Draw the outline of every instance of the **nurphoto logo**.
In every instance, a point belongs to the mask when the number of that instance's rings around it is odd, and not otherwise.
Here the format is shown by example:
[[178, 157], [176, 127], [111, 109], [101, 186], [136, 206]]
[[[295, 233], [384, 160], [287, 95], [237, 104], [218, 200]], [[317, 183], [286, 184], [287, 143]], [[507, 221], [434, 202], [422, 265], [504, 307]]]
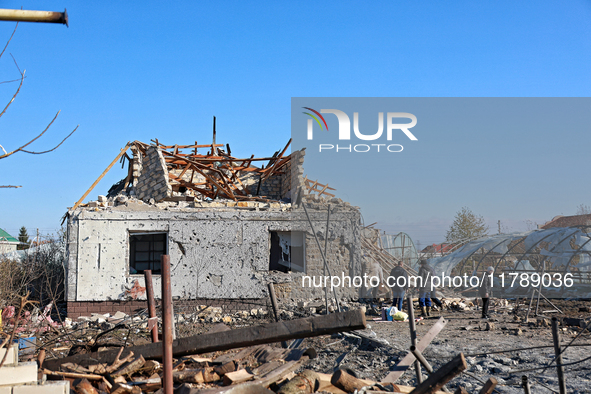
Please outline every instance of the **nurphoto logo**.
[[[321, 114], [333, 114], [337, 117], [338, 123], [338, 141], [351, 141], [351, 122], [349, 117], [345, 112], [335, 109], [321, 109], [318, 111], [309, 107], [302, 107], [307, 111], [302, 113], [310, 117], [307, 121], [307, 140], [314, 140], [314, 122], [322, 130], [330, 131], [325, 117]], [[386, 141], [392, 141], [394, 131], [400, 131], [413, 142], [418, 140], [413, 133], [409, 130], [417, 124], [417, 120], [416, 116], [410, 113], [402, 112], [387, 112], [386, 131]], [[373, 143], [369, 144], [365, 143], [359, 144], [328, 144], [324, 143], [319, 145], [319, 152], [328, 151], [333, 151], [338, 152], [342, 151], [364, 153], [374, 150], [378, 152], [384, 151], [396, 153], [403, 151], [403, 146], [399, 144]], [[376, 141], [383, 137], [384, 129], [384, 112], [378, 112], [378, 131], [372, 134], [365, 134], [360, 131], [359, 126], [359, 112], [353, 112], [353, 132], [356, 139], [364, 141]], [[411, 123], [398, 123], [400, 119], [409, 119]]]

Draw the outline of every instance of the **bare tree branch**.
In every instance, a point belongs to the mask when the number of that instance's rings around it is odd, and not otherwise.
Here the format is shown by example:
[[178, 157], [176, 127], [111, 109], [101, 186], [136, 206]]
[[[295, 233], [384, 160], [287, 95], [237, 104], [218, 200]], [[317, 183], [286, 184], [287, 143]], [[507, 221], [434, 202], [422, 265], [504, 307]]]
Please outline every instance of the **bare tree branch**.
[[[6, 158], [16, 153], [21, 152], [31, 154], [42, 154], [51, 152], [55, 150], [60, 146], [78, 129], [79, 125], [71, 132], [58, 144], [51, 149], [43, 151], [34, 151], [26, 150], [25, 148], [44, 135], [46, 131], [50, 128], [61, 111], [58, 111], [52, 120], [40, 134], [23, 145], [16, 149], [9, 152], [1, 145], [0, 146], [1, 151], [3, 154], [0, 153], [0, 159]], [[21, 71], [21, 70], [15, 58], [11, 55], [14, 63], [21, 77], [19, 80], [6, 81], [0, 82], [1, 83], [20, 81], [19, 85], [12, 97], [0, 114], [0, 118], [4, 115], [11, 104], [12, 104], [19, 93], [24, 81], [26, 70]], [[18, 21], [15, 28], [0, 55], [1, 58], [12, 39], [18, 26]], [[19, 188], [22, 186], [6, 185], [0, 185], [0, 188]]]
[[20, 79], [16, 79], [14, 80], [4, 81], [0, 82], [0, 84], [9, 83], [20, 81]]
[[40, 152], [37, 152], [25, 150], [19, 150], [25, 153], [34, 154], [43, 154], [48, 153], [58, 148], [64, 142], [78, 129], [79, 125], [77, 125], [75, 129], [67, 136], [57, 145], [53, 148], [52, 149]]
[[7, 42], [4, 48], [0, 54], [0, 59], [8, 46], [15, 33], [17, 29], [18, 25], [19, 22], [17, 22], [15, 26], [14, 30], [11, 36]]
[[11, 104], [15, 99], [19, 92], [22, 86], [25, 76], [25, 72], [23, 72], [22, 74], [21, 72], [21, 77], [19, 86], [17, 90], [13, 96], [0, 115], [0, 117], [3, 116], [3, 115]]
[[21, 188], [22, 186], [6, 185], [0, 185], [0, 188]]
[[12, 57], [13, 61], [19, 72], [19, 74], [23, 75], [22, 74], [24, 73], [21, 72], [20, 67], [19, 67], [17, 62], [16, 61], [16, 60], [12, 54], [9, 55]]
[[0, 159], [2, 159], [12, 155], [20, 151], [27, 153], [34, 154], [40, 154], [53, 151], [58, 147], [77, 130], [78, 126], [65, 138], [58, 145], [52, 149], [44, 152], [36, 152], [24, 150], [25, 146], [26, 147], [39, 138], [46, 132], [53, 123], [61, 111], [60, 109], [50, 123], [47, 126], [38, 136], [28, 142], [24, 145], [12, 151], [0, 156]]

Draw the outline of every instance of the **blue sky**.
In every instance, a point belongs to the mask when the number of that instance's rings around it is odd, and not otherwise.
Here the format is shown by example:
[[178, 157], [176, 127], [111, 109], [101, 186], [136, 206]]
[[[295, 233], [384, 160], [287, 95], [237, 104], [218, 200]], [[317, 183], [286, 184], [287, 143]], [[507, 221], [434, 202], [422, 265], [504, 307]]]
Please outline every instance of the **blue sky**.
[[[30, 148], [42, 150], [52, 146], [80, 123], [80, 129], [57, 151], [43, 156], [17, 155], [0, 161], [1, 183], [23, 185], [21, 189], [0, 189], [0, 226], [15, 235], [21, 225], [48, 233], [59, 227], [60, 218], [86, 190], [128, 141], [157, 139], [166, 143], [210, 142], [212, 115], [218, 118], [218, 140], [231, 144], [233, 155], [266, 155], [282, 148], [290, 137], [290, 97], [588, 97], [591, 86], [591, 4], [587, 1], [559, 2], [537, 1], [377, 2], [177, 2], [166, 6], [162, 2], [1, 1], [1, 7], [60, 11], [67, 7], [71, 26], [21, 23], [0, 63], [1, 81], [19, 78], [10, 52], [28, 76], [18, 97], [0, 120], [0, 142], [8, 151], [40, 132], [60, 108], [62, 113], [47, 134]], [[525, 186], [517, 177], [504, 180], [506, 188], [524, 194], [518, 205], [512, 200], [482, 203], [477, 194], [460, 203], [454, 190], [444, 189], [424, 205], [442, 204], [435, 214], [428, 210], [398, 213], [381, 219], [390, 232], [406, 231], [424, 244], [442, 240], [455, 212], [465, 204], [494, 224], [501, 218], [509, 230], [520, 230], [525, 220], [543, 222], [559, 214], [574, 214], [577, 204], [591, 204], [584, 169], [549, 175], [549, 182], [559, 178], [565, 195], [546, 195], [549, 186], [539, 180]], [[568, 161], [585, 168], [585, 157], [574, 156], [566, 143], [555, 150], [539, 141], [535, 149], [521, 149], [514, 166], [541, 160]], [[94, 199], [126, 174], [117, 165], [90, 195]], [[15, 83], [0, 84], [0, 99], [7, 103], [17, 87]], [[416, 172], [415, 182], [420, 183], [440, 169], [433, 166]], [[0, 22], [0, 41], [8, 40], [15, 23]], [[581, 134], [582, 140], [572, 139], [572, 149], [588, 142], [588, 131], [571, 130], [569, 136]], [[472, 138], [455, 142], [469, 152], [480, 141], [477, 132]], [[463, 157], [451, 157], [450, 164], [456, 166]]]

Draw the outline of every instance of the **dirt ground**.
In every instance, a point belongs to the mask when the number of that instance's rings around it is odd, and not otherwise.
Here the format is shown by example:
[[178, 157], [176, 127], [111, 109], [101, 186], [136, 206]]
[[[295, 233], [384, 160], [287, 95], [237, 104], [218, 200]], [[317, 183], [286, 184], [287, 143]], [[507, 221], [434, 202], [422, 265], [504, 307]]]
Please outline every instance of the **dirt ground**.
[[[540, 303], [539, 316], [535, 317], [530, 313], [529, 322], [524, 322], [527, 306], [524, 300], [521, 304], [516, 319], [513, 310], [515, 301], [508, 306], [491, 308], [491, 320], [480, 319], [480, 310], [434, 312], [432, 317], [419, 322], [417, 328], [419, 341], [442, 315], [448, 322], [423, 354], [436, 370], [460, 352], [464, 353], [468, 366], [467, 372], [452, 380], [447, 387], [454, 390], [459, 386], [464, 386], [470, 392], [478, 392], [484, 382], [491, 376], [498, 380], [497, 393], [523, 393], [521, 386], [522, 376], [526, 375], [531, 383], [532, 393], [558, 392], [558, 380], [555, 365], [547, 369], [542, 368], [554, 359], [554, 353], [551, 326], [541, 326], [543, 316], [549, 321], [553, 316], [589, 319], [590, 312], [578, 312], [591, 306], [591, 301], [578, 301], [558, 300], [552, 302], [566, 314], [547, 312], [555, 308], [546, 303]], [[339, 366], [346, 366], [357, 373], [358, 377], [376, 380], [382, 380], [395, 364], [405, 356], [410, 346], [409, 322], [394, 322], [372, 321], [371, 309], [367, 315], [369, 325], [366, 334], [387, 341], [389, 345], [379, 346], [375, 342], [336, 335], [331, 338], [324, 337], [305, 340], [304, 345], [313, 346], [318, 350], [319, 358], [309, 361], [309, 367], [320, 372], [330, 373]], [[564, 367], [567, 393], [591, 393], [591, 360]], [[570, 363], [585, 359], [591, 355], [590, 348], [584, 344], [591, 345], [591, 339], [588, 331], [584, 331], [563, 354], [563, 364]], [[562, 345], [568, 344], [582, 331], [580, 327], [560, 326]], [[415, 386], [417, 384], [414, 369], [407, 371], [397, 383]], [[511, 349], [546, 346], [542, 348], [519, 350]]]
[[[565, 371], [568, 394], [591, 393], [591, 333], [573, 324], [586, 325], [591, 319], [591, 300], [552, 300], [563, 313], [556, 312], [552, 306], [545, 302], [540, 303], [538, 317], [534, 316], [535, 303], [526, 322], [527, 300], [522, 300], [515, 312], [516, 301], [496, 300], [491, 308], [491, 320], [480, 319], [480, 310], [472, 309], [460, 311], [450, 309], [432, 312], [432, 316], [417, 323], [418, 341], [422, 338], [441, 316], [448, 322], [423, 353], [435, 370], [461, 352], [465, 354], [468, 370], [448, 383], [447, 387], [453, 392], [458, 385], [475, 394], [489, 377], [495, 377], [499, 382], [496, 393], [523, 393], [521, 386], [522, 376], [528, 376], [534, 394], [558, 392], [558, 380], [555, 366], [542, 369], [554, 360], [552, 333], [549, 323], [554, 315], [561, 320], [566, 316], [572, 320], [560, 327], [561, 342], [564, 347], [581, 334], [563, 353], [563, 360]], [[305, 339], [301, 346], [314, 348], [318, 354], [317, 358], [307, 361], [303, 368], [331, 374], [339, 367], [348, 367], [360, 377], [380, 382], [407, 353], [410, 346], [409, 322], [383, 322], [378, 315], [380, 309], [369, 307], [366, 315], [368, 326], [360, 335], [342, 334]], [[48, 358], [57, 358], [80, 352], [95, 351], [104, 346], [121, 346], [138, 345], [150, 341], [144, 320], [134, 316], [134, 323], [108, 330], [114, 324], [86, 322], [78, 323], [77, 327], [66, 336], [48, 332], [43, 340], [49, 351]], [[181, 323], [185, 336], [207, 332], [219, 322], [192, 322], [188, 320]], [[286, 305], [281, 314], [283, 319], [311, 316], [310, 309]], [[232, 328], [269, 323], [268, 315], [264, 318], [233, 319]], [[409, 369], [396, 383], [416, 386], [415, 369]], [[360, 305], [353, 303], [345, 305], [345, 309], [356, 309]]]

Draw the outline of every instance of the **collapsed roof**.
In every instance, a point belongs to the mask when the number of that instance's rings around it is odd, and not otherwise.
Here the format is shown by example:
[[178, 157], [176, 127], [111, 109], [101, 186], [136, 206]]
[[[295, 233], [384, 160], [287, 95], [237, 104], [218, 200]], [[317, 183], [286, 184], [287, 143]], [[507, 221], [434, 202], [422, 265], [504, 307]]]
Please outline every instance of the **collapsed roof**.
[[[109, 191], [111, 195], [123, 191], [144, 200], [154, 199], [156, 201], [180, 195], [205, 199], [227, 198], [235, 201], [242, 200], [250, 201], [272, 199], [281, 199], [282, 191], [277, 189], [274, 196], [261, 195], [262, 184], [274, 175], [285, 175], [284, 170], [288, 168], [292, 155], [283, 156], [291, 143], [291, 139], [282, 151], [278, 151], [271, 157], [255, 158], [253, 154], [250, 158], [240, 159], [232, 156], [229, 144], [224, 151], [222, 144], [198, 145], [162, 145], [156, 140], [150, 145], [137, 141], [129, 144], [134, 157], [124, 156], [131, 162], [127, 177]], [[209, 150], [203, 155], [197, 151], [205, 148]], [[259, 167], [253, 164], [258, 162], [267, 162]]]
[[[133, 197], [150, 204], [165, 201], [210, 201], [220, 199], [241, 203], [251, 201], [267, 202], [272, 201], [291, 202], [292, 187], [303, 195], [310, 195], [315, 193], [319, 196], [334, 197], [329, 191], [336, 190], [328, 186], [304, 177], [303, 170], [304, 150], [286, 154], [291, 142], [291, 138], [283, 149], [268, 157], [257, 157], [239, 158], [232, 156], [229, 144], [215, 144], [215, 135], [212, 144], [200, 145], [164, 145], [156, 139], [149, 144], [138, 141], [128, 142], [119, 154], [88, 190], [70, 210], [79, 207], [92, 190], [118, 160], [124, 167], [126, 160], [128, 164], [128, 172], [126, 177], [111, 187], [107, 197], [112, 198], [119, 196]], [[130, 157], [128, 150], [132, 152]]]

